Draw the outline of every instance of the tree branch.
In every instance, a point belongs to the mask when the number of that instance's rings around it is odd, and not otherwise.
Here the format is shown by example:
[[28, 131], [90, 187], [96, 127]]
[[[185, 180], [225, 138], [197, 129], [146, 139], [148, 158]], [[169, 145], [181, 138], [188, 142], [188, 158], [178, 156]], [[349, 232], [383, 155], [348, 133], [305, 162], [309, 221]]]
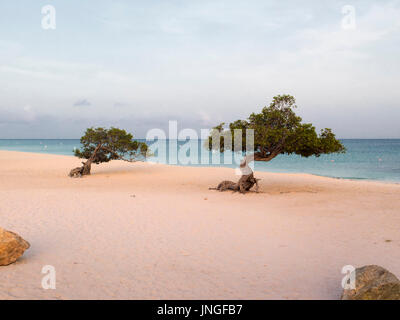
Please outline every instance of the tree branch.
[[103, 149], [109, 152], [115, 156], [120, 160], [133, 163], [136, 162], [140, 161], [142, 160], [127, 159], [119, 155], [119, 154], [112, 150], [108, 148], [104, 147], [103, 148]]

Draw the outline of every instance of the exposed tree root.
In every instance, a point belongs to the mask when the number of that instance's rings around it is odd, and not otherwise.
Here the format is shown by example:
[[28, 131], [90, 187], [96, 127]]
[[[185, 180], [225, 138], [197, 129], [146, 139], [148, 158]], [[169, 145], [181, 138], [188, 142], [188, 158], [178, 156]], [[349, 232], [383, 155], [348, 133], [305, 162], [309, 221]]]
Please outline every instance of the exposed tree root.
[[217, 190], [221, 192], [229, 190], [231, 190], [235, 192], [239, 191], [241, 193], [245, 193], [249, 191], [255, 184], [256, 186], [256, 190], [254, 190], [258, 193], [259, 188], [258, 181], [261, 180], [255, 178], [253, 173], [250, 173], [252, 174], [242, 176], [237, 183], [235, 183], [231, 181], [224, 181], [219, 184], [216, 188], [208, 188], [211, 190]]
[[244, 193], [248, 192], [252, 189], [255, 184], [256, 188], [255, 192], [258, 193], [259, 189], [258, 181], [261, 180], [255, 178], [252, 170], [249, 165], [250, 162], [254, 161], [254, 154], [249, 154], [245, 156], [240, 165], [240, 169], [242, 173], [241, 177], [237, 183], [230, 181], [224, 181], [219, 184], [216, 188], [208, 188], [211, 190], [217, 190], [221, 192], [227, 190], [231, 190], [235, 192], [239, 191], [240, 193]]
[[90, 175], [91, 169], [92, 160], [90, 159], [85, 162], [82, 162], [83, 165], [81, 167], [77, 167], [71, 170], [69, 174], [70, 177], [81, 177], [85, 175]]
[[83, 167], [77, 167], [73, 169], [72, 169], [69, 174], [70, 177], [82, 177], [82, 175]]

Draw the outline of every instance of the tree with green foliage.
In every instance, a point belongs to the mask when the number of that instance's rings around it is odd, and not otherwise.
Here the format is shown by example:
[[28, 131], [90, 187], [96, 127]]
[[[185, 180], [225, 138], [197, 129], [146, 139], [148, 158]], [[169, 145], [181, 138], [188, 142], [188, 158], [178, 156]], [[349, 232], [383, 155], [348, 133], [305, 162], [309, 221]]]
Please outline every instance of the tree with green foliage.
[[112, 161], [110, 160], [121, 160], [131, 162], [145, 159], [148, 154], [148, 147], [146, 143], [133, 140], [132, 134], [128, 133], [124, 130], [112, 127], [109, 129], [98, 127], [100, 128], [88, 128], [80, 140], [82, 147], [81, 149], [75, 149], [74, 152], [75, 156], [82, 159], [86, 159], [82, 166], [71, 170], [69, 176], [74, 177], [81, 176], [90, 174], [92, 162], [96, 164]]
[[[249, 191], [257, 182], [251, 170], [248, 165], [252, 160], [268, 162], [281, 154], [295, 154], [305, 157], [316, 156], [318, 157], [323, 154], [338, 153], [345, 153], [345, 148], [339, 140], [337, 140], [331, 129], [324, 128], [318, 135], [314, 126], [309, 123], [302, 123], [302, 118], [295, 114], [294, 109], [297, 108], [295, 98], [289, 95], [279, 95], [274, 98], [269, 107], [264, 107], [260, 113], [252, 113], [247, 120], [238, 120], [229, 124], [229, 129], [224, 129], [224, 123], [217, 126], [212, 130], [207, 142], [207, 146], [209, 150], [217, 150], [221, 152], [226, 150], [241, 151], [246, 153], [247, 138], [246, 137], [246, 130], [250, 129], [254, 130], [254, 152], [246, 156], [241, 164], [241, 168], [246, 168], [240, 182], [231, 188], [235, 188], [239, 191]], [[235, 140], [234, 133], [236, 129], [242, 129], [242, 134], [241, 139]], [[245, 188], [243, 183], [246, 183]]]

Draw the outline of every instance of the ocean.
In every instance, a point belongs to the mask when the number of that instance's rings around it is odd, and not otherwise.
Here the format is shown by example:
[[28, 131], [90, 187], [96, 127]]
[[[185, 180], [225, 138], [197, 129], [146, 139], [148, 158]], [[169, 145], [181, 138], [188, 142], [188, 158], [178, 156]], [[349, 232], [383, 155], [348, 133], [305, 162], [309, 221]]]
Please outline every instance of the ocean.
[[[295, 173], [308, 173], [323, 176], [345, 179], [370, 180], [392, 182], [400, 183], [400, 139], [341, 139], [347, 150], [346, 154], [337, 154], [325, 155], [318, 157], [303, 158], [295, 155], [281, 155], [269, 162], [255, 162], [255, 170], [260, 171]], [[73, 155], [73, 149], [80, 147], [79, 139], [36, 139], [32, 140], [28, 139], [21, 140], [17, 139], [0, 139], [0, 150], [4, 150], [66, 155]], [[178, 147], [173, 150], [170, 158], [169, 148], [169, 144], [174, 141], [167, 141], [165, 153], [161, 150], [155, 154], [161, 158], [166, 158], [160, 162], [172, 164], [195, 166], [213, 166], [236, 167], [236, 164], [199, 164], [175, 162], [176, 156], [185, 141], [180, 141], [177, 143]], [[210, 159], [211, 153], [205, 150], [201, 141], [191, 140], [190, 145], [197, 151], [199, 162]], [[153, 142], [149, 142], [150, 148], [154, 148]], [[154, 158], [149, 160], [154, 162]]]

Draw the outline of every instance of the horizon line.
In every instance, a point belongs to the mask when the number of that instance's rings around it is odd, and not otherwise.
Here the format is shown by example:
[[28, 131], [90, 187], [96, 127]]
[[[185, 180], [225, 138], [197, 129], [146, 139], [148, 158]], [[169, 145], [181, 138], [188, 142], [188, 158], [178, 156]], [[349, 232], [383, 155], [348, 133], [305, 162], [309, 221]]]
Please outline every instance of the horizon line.
[[[0, 140], [80, 140], [80, 138], [0, 138]], [[396, 138], [338, 138], [336, 139], [343, 140], [400, 140], [400, 136]], [[133, 138], [133, 140], [148, 140], [145, 138]], [[166, 138], [168, 139], [156, 139], [159, 140], [180, 140], [178, 139], [170, 139]], [[196, 140], [205, 140], [207, 139], [199, 139]], [[195, 140], [197, 139], [188, 139], [190, 140]], [[187, 139], [183, 140], [182, 138], [182, 141], [188, 140]]]

